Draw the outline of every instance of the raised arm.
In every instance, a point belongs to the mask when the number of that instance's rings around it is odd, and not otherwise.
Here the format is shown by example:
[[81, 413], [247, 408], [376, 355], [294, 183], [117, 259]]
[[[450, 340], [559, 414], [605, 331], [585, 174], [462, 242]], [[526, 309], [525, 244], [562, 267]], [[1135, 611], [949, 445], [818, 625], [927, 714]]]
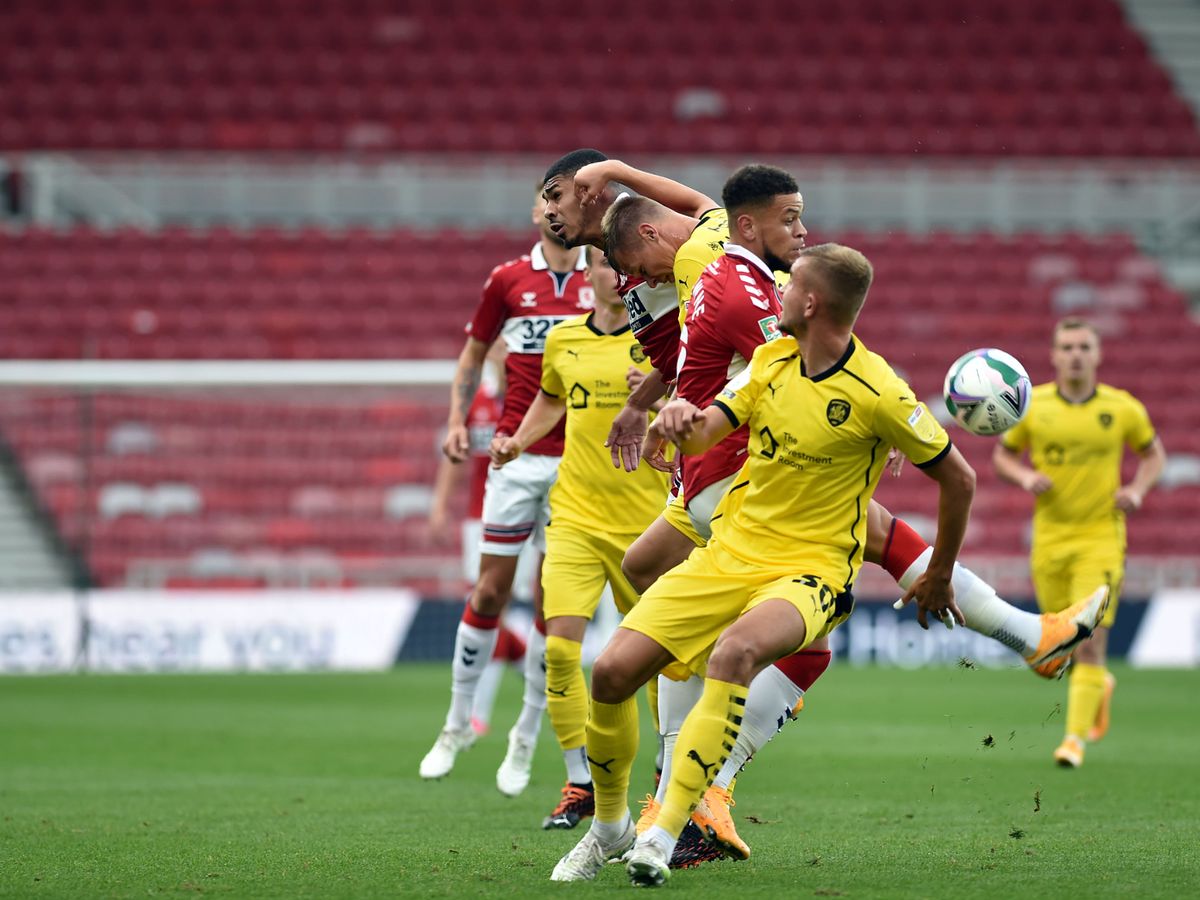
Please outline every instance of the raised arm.
[[678, 213], [697, 218], [703, 213], [720, 205], [713, 199], [685, 185], [665, 177], [637, 169], [619, 160], [607, 160], [586, 165], [576, 172], [574, 178], [575, 189], [582, 204], [593, 202], [610, 182], [619, 182], [639, 194], [656, 201]]
[[520, 455], [525, 449], [550, 432], [566, 412], [566, 399], [551, 396], [540, 390], [522, 420], [514, 436], [500, 435], [492, 439], [489, 452], [493, 465], [500, 467]]
[[648, 412], [668, 391], [659, 372], [651, 369], [629, 395], [624, 406], [615, 417], [604, 445], [610, 449], [613, 466], [631, 472], [637, 469], [643, 444], [647, 432]]
[[473, 337], [468, 337], [460, 354], [452, 386], [446, 436], [442, 449], [446, 457], [455, 463], [462, 463], [470, 453], [468, 430], [466, 424], [467, 415], [479, 386], [483, 364], [489, 348], [487, 344]]

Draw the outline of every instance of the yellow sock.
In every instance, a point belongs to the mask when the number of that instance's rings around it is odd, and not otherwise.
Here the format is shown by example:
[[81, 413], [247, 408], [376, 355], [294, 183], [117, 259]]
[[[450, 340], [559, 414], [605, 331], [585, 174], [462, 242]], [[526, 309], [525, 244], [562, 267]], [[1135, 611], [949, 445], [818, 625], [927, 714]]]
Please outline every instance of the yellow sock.
[[630, 773], [638, 748], [638, 723], [637, 700], [636, 695], [618, 704], [605, 704], [592, 699], [586, 730], [586, 745], [595, 793], [595, 817], [598, 822], [621, 822], [628, 813], [628, 794]]
[[1066, 723], [1066, 733], [1084, 740], [1095, 720], [1103, 700], [1105, 685], [1105, 678], [1107, 671], [1105, 667], [1076, 662], [1069, 672], [1068, 701]]
[[725, 761], [737, 737], [744, 712], [748, 687], [706, 678], [702, 696], [684, 722], [679, 733], [671, 766], [671, 775], [663, 807], [655, 823], [677, 837], [698, 803]]
[[547, 711], [554, 731], [562, 750], [571, 750], [584, 746], [588, 704], [587, 689], [581, 666], [581, 644], [574, 640], [554, 635], [547, 635], [545, 652]]
[[658, 677], [654, 676], [647, 682], [646, 687], [647, 699], [654, 727], [656, 733], [660, 733], [660, 728], [658, 702]]

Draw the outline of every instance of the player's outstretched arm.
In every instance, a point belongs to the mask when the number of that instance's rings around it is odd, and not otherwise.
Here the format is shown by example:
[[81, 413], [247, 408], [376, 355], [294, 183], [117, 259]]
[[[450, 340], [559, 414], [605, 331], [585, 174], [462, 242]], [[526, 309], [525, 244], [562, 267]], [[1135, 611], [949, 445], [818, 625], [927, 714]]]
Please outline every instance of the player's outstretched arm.
[[489, 348], [487, 344], [472, 337], [468, 337], [460, 354], [452, 386], [446, 436], [442, 448], [446, 457], [456, 463], [464, 462], [470, 451], [468, 430], [466, 424], [467, 415], [479, 386], [484, 362]]
[[1120, 488], [1116, 493], [1114, 500], [1116, 507], [1127, 513], [1139, 510], [1146, 495], [1162, 475], [1166, 465], [1167, 457], [1164, 446], [1160, 438], [1156, 436], [1154, 440], [1141, 454], [1137, 469], [1130, 483]]
[[954, 622], [965, 626], [965, 618], [955, 601], [951, 581], [954, 565], [963, 542], [975, 489], [975, 472], [956, 447], [951, 446], [948, 453], [935, 464], [921, 470], [939, 484], [939, 497], [937, 533], [927, 570], [910, 588], [901, 601], [902, 606], [915, 600], [918, 607], [918, 621], [922, 628], [928, 628], [927, 614], [932, 613], [937, 620], [945, 621], [947, 616], [953, 617], [948, 627]]
[[500, 467], [520, 455], [525, 449], [550, 432], [566, 412], [566, 404], [564, 399], [553, 397], [541, 390], [531, 404], [514, 435], [498, 435], [494, 437], [489, 448], [489, 455], [494, 466]]
[[714, 405], [702, 410], [686, 400], [678, 398], [666, 404], [660, 412], [648, 431], [645, 449], [655, 453], [664, 441], [675, 443], [685, 455], [697, 455], [706, 451], [732, 432], [733, 427], [724, 411]]
[[665, 177], [637, 169], [619, 160], [607, 160], [582, 166], [574, 176], [575, 189], [582, 204], [594, 202], [610, 182], [619, 182], [634, 191], [679, 213], [697, 218], [703, 213], [719, 206], [713, 199], [685, 185]]
[[1037, 495], [1044, 493], [1052, 487], [1053, 483], [1049, 477], [1022, 462], [1021, 454], [997, 443], [993, 451], [992, 462], [995, 472], [1002, 480], [1015, 485], [1032, 494]]
[[436, 474], [428, 522], [431, 535], [439, 542], [448, 538], [450, 521], [449, 515], [450, 499], [454, 489], [461, 480], [462, 467], [447, 457], [440, 458]]

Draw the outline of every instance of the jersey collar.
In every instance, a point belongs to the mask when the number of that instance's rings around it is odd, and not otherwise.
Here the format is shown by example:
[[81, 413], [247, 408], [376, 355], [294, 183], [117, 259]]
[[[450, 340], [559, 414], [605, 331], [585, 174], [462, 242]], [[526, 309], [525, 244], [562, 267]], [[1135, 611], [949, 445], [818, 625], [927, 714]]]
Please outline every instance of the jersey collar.
[[810, 377], [810, 381], [817, 382], [822, 381], [832, 376], [840, 371], [844, 368], [855, 351], [856, 345], [856, 339], [852, 336], [846, 350], [838, 361], [832, 366], [819, 374], [812, 376], [808, 376], [804, 360], [801, 357], [801, 374], [806, 377]]
[[[550, 269], [540, 242], [530, 250], [531, 268], [535, 271], [546, 271]], [[582, 271], [586, 266], [586, 262], [584, 254], [584, 248], [579, 247], [577, 257], [574, 266], [574, 271]]]
[[1081, 406], [1087, 404], [1097, 396], [1098, 392], [1098, 385], [1094, 387], [1092, 392], [1086, 397], [1078, 401], [1074, 401], [1067, 398], [1061, 391], [1057, 384], [1055, 386], [1055, 393], [1060, 400], [1068, 405], [1075, 406]]
[[768, 280], [774, 283], [774, 274], [768, 265], [755, 254], [746, 248], [731, 242], [726, 242], [724, 248], [727, 255], [738, 257], [750, 263], [760, 270]]
[[613, 336], [622, 335], [630, 331], [631, 327], [627, 322], [623, 325], [613, 332], [604, 332], [597, 328], [594, 322], [594, 310], [587, 315], [585, 321], [586, 327], [597, 336]]

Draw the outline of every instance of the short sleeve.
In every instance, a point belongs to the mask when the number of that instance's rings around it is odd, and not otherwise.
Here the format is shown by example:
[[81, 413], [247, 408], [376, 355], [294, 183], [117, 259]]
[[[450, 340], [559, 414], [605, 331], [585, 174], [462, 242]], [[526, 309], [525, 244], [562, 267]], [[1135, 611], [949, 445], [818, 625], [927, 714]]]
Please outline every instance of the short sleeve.
[[949, 452], [951, 444], [948, 434], [925, 405], [917, 399], [909, 386], [899, 378], [894, 378], [881, 393], [877, 404], [874, 423], [876, 433], [891, 446], [896, 448], [919, 468], [926, 468], [938, 462]]
[[1154, 441], [1156, 433], [1145, 406], [1130, 394], [1128, 397], [1129, 409], [1125, 426], [1124, 437], [1126, 445], [1139, 453], [1145, 451]]
[[726, 385], [713, 400], [713, 404], [722, 410], [735, 429], [748, 421], [756, 401], [762, 389], [763, 354], [756, 352], [752, 363], [730, 381]]
[[559, 334], [560, 329], [556, 326], [549, 331], [546, 338], [544, 351], [542, 359], [542, 372], [540, 386], [543, 392], [552, 397], [559, 398], [565, 395], [565, 388], [556, 364], [562, 352]]
[[503, 265], [493, 270], [483, 287], [481, 298], [471, 321], [466, 327], [466, 334], [488, 345], [492, 344], [500, 334], [503, 325], [509, 316], [509, 311], [506, 299], [507, 289]]
[[713, 260], [709, 258], [703, 259], [695, 252], [695, 247], [685, 244], [675, 256], [673, 271], [675, 284], [680, 311], [680, 321], [682, 325], [686, 318], [687, 302], [699, 281], [704, 269]]
[[1001, 446], [1013, 453], [1022, 453], [1029, 447], [1031, 438], [1030, 431], [1030, 417], [1027, 413], [1016, 425], [1004, 432], [1000, 439]]
[[745, 360], [751, 359], [758, 346], [780, 336], [778, 317], [772, 309], [770, 300], [761, 300], [746, 294], [736, 298], [736, 302], [721, 303], [716, 317], [715, 328]]

